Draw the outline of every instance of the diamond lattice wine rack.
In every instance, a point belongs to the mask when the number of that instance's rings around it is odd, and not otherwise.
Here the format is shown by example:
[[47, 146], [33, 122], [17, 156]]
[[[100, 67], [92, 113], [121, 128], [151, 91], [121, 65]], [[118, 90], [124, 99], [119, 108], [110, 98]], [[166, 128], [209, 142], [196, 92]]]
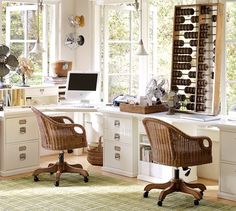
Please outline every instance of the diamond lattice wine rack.
[[223, 5], [219, 3], [214, 4], [179, 5], [175, 7], [174, 21], [173, 38], [173, 44], [171, 82], [171, 90], [175, 91], [178, 96], [179, 102], [175, 110], [193, 113], [198, 113], [210, 115], [215, 115], [219, 113], [220, 101], [220, 78], [222, 66], [222, 59], [223, 25], [224, 21], [223, 14]]

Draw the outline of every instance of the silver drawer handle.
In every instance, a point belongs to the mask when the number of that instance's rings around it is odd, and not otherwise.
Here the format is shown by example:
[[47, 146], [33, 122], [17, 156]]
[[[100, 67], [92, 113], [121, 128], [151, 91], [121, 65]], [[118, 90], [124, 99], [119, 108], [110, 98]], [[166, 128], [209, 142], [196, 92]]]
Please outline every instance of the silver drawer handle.
[[20, 119], [19, 122], [19, 124], [26, 124], [27, 122], [27, 120], [25, 119]]
[[120, 121], [119, 120], [115, 120], [114, 122], [114, 126], [119, 127], [120, 125]]
[[24, 161], [26, 158], [26, 153], [21, 153], [19, 156], [20, 161]]
[[25, 146], [20, 146], [19, 149], [19, 151], [24, 151], [28, 148]]
[[115, 146], [114, 149], [116, 151], [121, 151], [121, 147], [117, 146]]
[[120, 134], [116, 133], [114, 135], [114, 139], [117, 141], [121, 140], [120, 139]]
[[115, 158], [116, 160], [120, 160], [120, 154], [119, 153], [115, 153]]
[[26, 127], [20, 127], [20, 134], [25, 134], [26, 132]]

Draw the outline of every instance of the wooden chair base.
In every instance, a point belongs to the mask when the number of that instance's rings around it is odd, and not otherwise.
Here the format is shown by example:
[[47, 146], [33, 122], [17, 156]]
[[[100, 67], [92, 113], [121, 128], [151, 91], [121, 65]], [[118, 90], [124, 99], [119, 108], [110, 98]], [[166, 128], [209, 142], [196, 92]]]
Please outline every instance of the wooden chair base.
[[175, 178], [166, 183], [156, 184], [148, 184], [144, 189], [144, 196], [145, 198], [148, 197], [148, 194], [150, 190], [155, 189], [162, 189], [162, 190], [159, 195], [158, 201], [158, 205], [161, 206], [162, 206], [162, 202], [168, 194], [175, 192], [182, 192], [187, 194], [191, 194], [195, 199], [193, 204], [198, 205], [200, 200], [202, 199], [203, 193], [206, 189], [206, 187], [204, 184], [198, 183], [189, 183], [185, 182], [177, 177], [178, 178]]
[[34, 175], [34, 181], [39, 181], [38, 176], [39, 174], [44, 173], [49, 173], [51, 174], [56, 173], [56, 175], [55, 186], [59, 186], [59, 182], [61, 174], [65, 172], [72, 173], [78, 173], [84, 177], [84, 182], [88, 182], [88, 177], [89, 175], [87, 171], [83, 169], [82, 165], [80, 164], [75, 164], [71, 165], [66, 162], [64, 162], [64, 153], [63, 153], [59, 155], [59, 162], [55, 163], [56, 164], [51, 163], [45, 168], [39, 168], [34, 171], [32, 175], [33, 177]]

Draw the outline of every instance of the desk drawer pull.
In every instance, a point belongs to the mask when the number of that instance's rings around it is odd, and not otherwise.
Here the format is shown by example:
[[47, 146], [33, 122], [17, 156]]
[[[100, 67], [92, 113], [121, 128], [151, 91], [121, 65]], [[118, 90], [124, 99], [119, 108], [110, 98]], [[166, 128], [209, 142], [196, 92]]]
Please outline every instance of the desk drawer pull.
[[24, 161], [26, 158], [26, 153], [21, 153], [19, 156], [20, 161]]
[[114, 135], [114, 139], [117, 141], [121, 140], [120, 139], [120, 134], [116, 133]]
[[19, 124], [26, 124], [27, 122], [27, 120], [25, 119], [20, 119], [19, 122]]
[[114, 122], [114, 126], [119, 127], [120, 125], [120, 121], [119, 120], [115, 120]]
[[20, 134], [25, 134], [26, 132], [26, 127], [20, 127]]
[[44, 93], [44, 89], [41, 89], [39, 90], [42, 95]]
[[116, 160], [120, 160], [120, 154], [119, 153], [115, 153], [115, 158]]
[[25, 146], [20, 146], [19, 149], [19, 151], [24, 151], [28, 148]]
[[117, 151], [121, 151], [121, 147], [117, 146], [114, 146], [114, 150]]

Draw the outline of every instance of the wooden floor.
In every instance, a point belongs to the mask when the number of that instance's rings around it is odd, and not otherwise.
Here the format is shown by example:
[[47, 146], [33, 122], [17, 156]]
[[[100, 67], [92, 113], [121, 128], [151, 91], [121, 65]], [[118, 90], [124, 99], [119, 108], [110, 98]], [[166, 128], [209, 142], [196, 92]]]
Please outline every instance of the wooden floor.
[[[65, 154], [65, 159], [68, 163], [73, 164], [78, 163], [82, 164], [84, 169], [85, 169], [89, 172], [95, 172], [100, 174], [105, 175], [111, 176], [117, 178], [121, 178], [125, 180], [134, 182], [139, 184], [143, 184], [143, 186], [144, 186], [149, 183], [139, 180], [135, 178], [130, 178], [110, 173], [101, 170], [101, 167], [95, 166], [90, 165], [87, 161], [86, 159], [86, 155], [79, 155], [81, 156], [70, 154]], [[204, 183], [207, 187], [207, 189], [204, 193], [204, 198], [208, 200], [221, 202], [222, 203], [234, 205], [236, 206], [236, 201], [232, 201], [221, 199], [217, 197], [218, 187], [218, 182], [216, 181], [200, 178], [197, 182], [199, 182]], [[52, 156], [47, 156], [41, 157], [41, 164], [40, 162], [41, 167], [45, 167], [47, 166], [49, 162], [56, 162], [59, 156], [55, 155], [50, 155]], [[7, 178], [12, 178], [21, 177], [22, 175], [16, 175], [18, 176], [4, 177]], [[26, 173], [28, 174], [24, 174], [24, 176], [27, 175], [31, 175], [31, 173]]]

